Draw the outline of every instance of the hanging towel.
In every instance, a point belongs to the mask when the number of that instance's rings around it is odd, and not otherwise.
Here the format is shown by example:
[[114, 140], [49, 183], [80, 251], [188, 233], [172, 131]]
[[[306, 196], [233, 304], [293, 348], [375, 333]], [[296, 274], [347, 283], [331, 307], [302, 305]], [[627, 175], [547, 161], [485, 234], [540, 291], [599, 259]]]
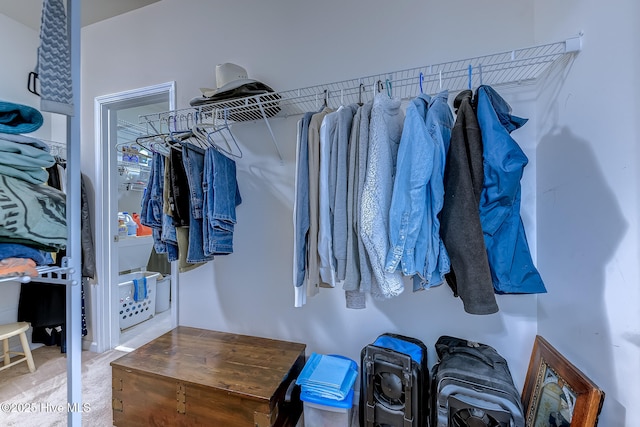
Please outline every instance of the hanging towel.
[[36, 72], [40, 81], [41, 110], [71, 116], [73, 115], [73, 99], [71, 77], [71, 60], [65, 8], [62, 0], [44, 0], [41, 22], [40, 35], [40, 45], [38, 49], [38, 60], [36, 68]]
[[139, 302], [145, 300], [147, 297], [147, 285], [146, 276], [141, 279], [133, 279], [134, 291], [134, 295], [133, 297], [135, 302]]
[[20, 104], [0, 101], [0, 132], [8, 134], [18, 134], [34, 132], [42, 126], [43, 122], [43, 116], [39, 111], [32, 107]]

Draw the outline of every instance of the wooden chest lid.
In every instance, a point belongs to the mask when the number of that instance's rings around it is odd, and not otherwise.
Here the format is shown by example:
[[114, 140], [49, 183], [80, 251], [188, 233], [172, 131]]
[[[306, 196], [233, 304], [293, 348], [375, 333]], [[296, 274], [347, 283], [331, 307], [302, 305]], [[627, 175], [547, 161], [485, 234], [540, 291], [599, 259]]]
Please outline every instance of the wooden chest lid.
[[296, 363], [299, 357], [304, 358], [305, 344], [180, 326], [113, 362], [111, 366], [138, 373], [165, 378], [204, 387], [213, 388], [256, 399], [270, 399]]

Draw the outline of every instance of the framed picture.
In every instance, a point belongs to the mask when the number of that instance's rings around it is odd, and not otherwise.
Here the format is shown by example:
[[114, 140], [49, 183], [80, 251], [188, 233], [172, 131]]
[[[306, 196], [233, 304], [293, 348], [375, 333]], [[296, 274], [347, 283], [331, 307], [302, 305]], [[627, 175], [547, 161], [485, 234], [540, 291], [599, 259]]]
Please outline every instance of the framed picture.
[[596, 426], [598, 418], [604, 399], [604, 392], [564, 357], [541, 336], [536, 336], [524, 386], [522, 397], [527, 427], [587, 427]]

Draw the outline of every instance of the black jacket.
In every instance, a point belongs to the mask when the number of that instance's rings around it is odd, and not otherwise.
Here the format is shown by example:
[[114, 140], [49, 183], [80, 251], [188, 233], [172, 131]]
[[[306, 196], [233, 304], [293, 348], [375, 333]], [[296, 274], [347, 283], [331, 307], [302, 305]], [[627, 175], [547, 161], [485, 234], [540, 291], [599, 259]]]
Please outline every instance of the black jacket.
[[454, 294], [462, 299], [465, 311], [471, 314], [491, 314], [498, 311], [487, 256], [479, 213], [480, 197], [483, 185], [483, 150], [481, 133], [472, 103], [472, 92], [467, 90], [460, 93], [453, 102], [458, 111], [453, 130], [444, 173], [444, 202], [441, 214], [441, 236], [450, 257], [452, 271], [446, 275], [446, 279]]

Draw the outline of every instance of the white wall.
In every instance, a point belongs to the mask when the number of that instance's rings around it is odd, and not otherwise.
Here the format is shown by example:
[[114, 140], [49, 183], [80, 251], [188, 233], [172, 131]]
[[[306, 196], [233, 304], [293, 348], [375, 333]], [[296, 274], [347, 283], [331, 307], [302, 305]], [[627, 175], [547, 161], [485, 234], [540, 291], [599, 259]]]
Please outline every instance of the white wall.
[[[39, 33], [0, 13], [0, 33], [6, 40], [10, 40], [3, 49], [3, 64], [0, 68], [0, 100], [10, 102], [27, 105], [39, 109], [41, 99], [27, 90], [27, 80], [29, 72], [34, 71], [37, 61], [37, 48], [39, 44]], [[61, 141], [65, 140], [52, 137], [52, 129], [58, 129], [61, 116], [48, 113], [43, 113], [44, 122], [40, 129], [28, 135], [30, 136]]]
[[347, 310], [340, 290], [324, 290], [302, 308], [294, 309], [291, 283], [293, 178], [295, 149], [295, 119], [272, 121], [286, 164], [280, 165], [262, 122], [234, 127], [245, 155], [238, 163], [238, 179], [244, 202], [239, 208], [234, 253], [181, 276], [180, 304], [181, 324], [297, 341], [308, 344], [307, 352], [336, 352], [357, 359], [361, 348], [382, 332], [398, 332], [421, 339], [431, 348], [439, 335], [450, 334], [476, 339], [495, 346], [508, 360], [518, 387], [522, 387], [535, 332], [542, 334], [608, 393], [600, 426], [635, 426], [630, 413], [640, 399], [638, 337], [638, 253], [636, 160], [638, 103], [637, 7], [632, 0], [618, 1], [615, 8], [590, 0], [515, 2], [505, 0], [444, 2], [408, 0], [391, 4], [381, 0], [307, 2], [240, 0], [234, 2], [166, 0], [84, 29], [82, 47], [83, 170], [91, 176], [95, 155], [93, 139], [93, 98], [103, 95], [176, 79], [178, 106], [185, 107], [201, 86], [213, 86], [215, 63], [235, 62], [247, 68], [251, 77], [284, 90], [565, 39], [585, 30], [585, 48], [564, 77], [542, 83], [538, 101], [516, 94], [506, 94], [516, 113], [532, 120], [514, 134], [531, 159], [523, 183], [523, 218], [549, 293], [543, 296], [500, 296], [498, 315], [468, 316], [446, 286], [413, 295], [409, 290], [399, 297], [385, 302], [369, 301], [366, 310]]
[[39, 102], [39, 98], [27, 91], [27, 79], [28, 73], [34, 70], [37, 60], [38, 33], [0, 13], [0, 28], [4, 37], [11, 40], [4, 49], [5, 60], [0, 68], [0, 100], [28, 105], [38, 108]]
[[584, 50], [575, 60], [567, 77], [548, 82], [538, 105], [539, 126], [538, 165], [538, 261], [550, 293], [539, 298], [537, 330], [606, 392], [600, 426], [639, 426], [640, 422], [634, 412], [640, 400], [640, 295], [638, 288], [638, 149], [640, 142], [638, 127], [640, 86], [637, 81], [640, 70], [638, 47], [640, 32], [637, 22], [640, 11], [637, 1], [625, 0], [605, 5], [601, 2], [572, 0], [563, 2], [540, 0], [536, 2], [536, 38], [541, 41], [568, 36], [570, 31], [584, 30]]

